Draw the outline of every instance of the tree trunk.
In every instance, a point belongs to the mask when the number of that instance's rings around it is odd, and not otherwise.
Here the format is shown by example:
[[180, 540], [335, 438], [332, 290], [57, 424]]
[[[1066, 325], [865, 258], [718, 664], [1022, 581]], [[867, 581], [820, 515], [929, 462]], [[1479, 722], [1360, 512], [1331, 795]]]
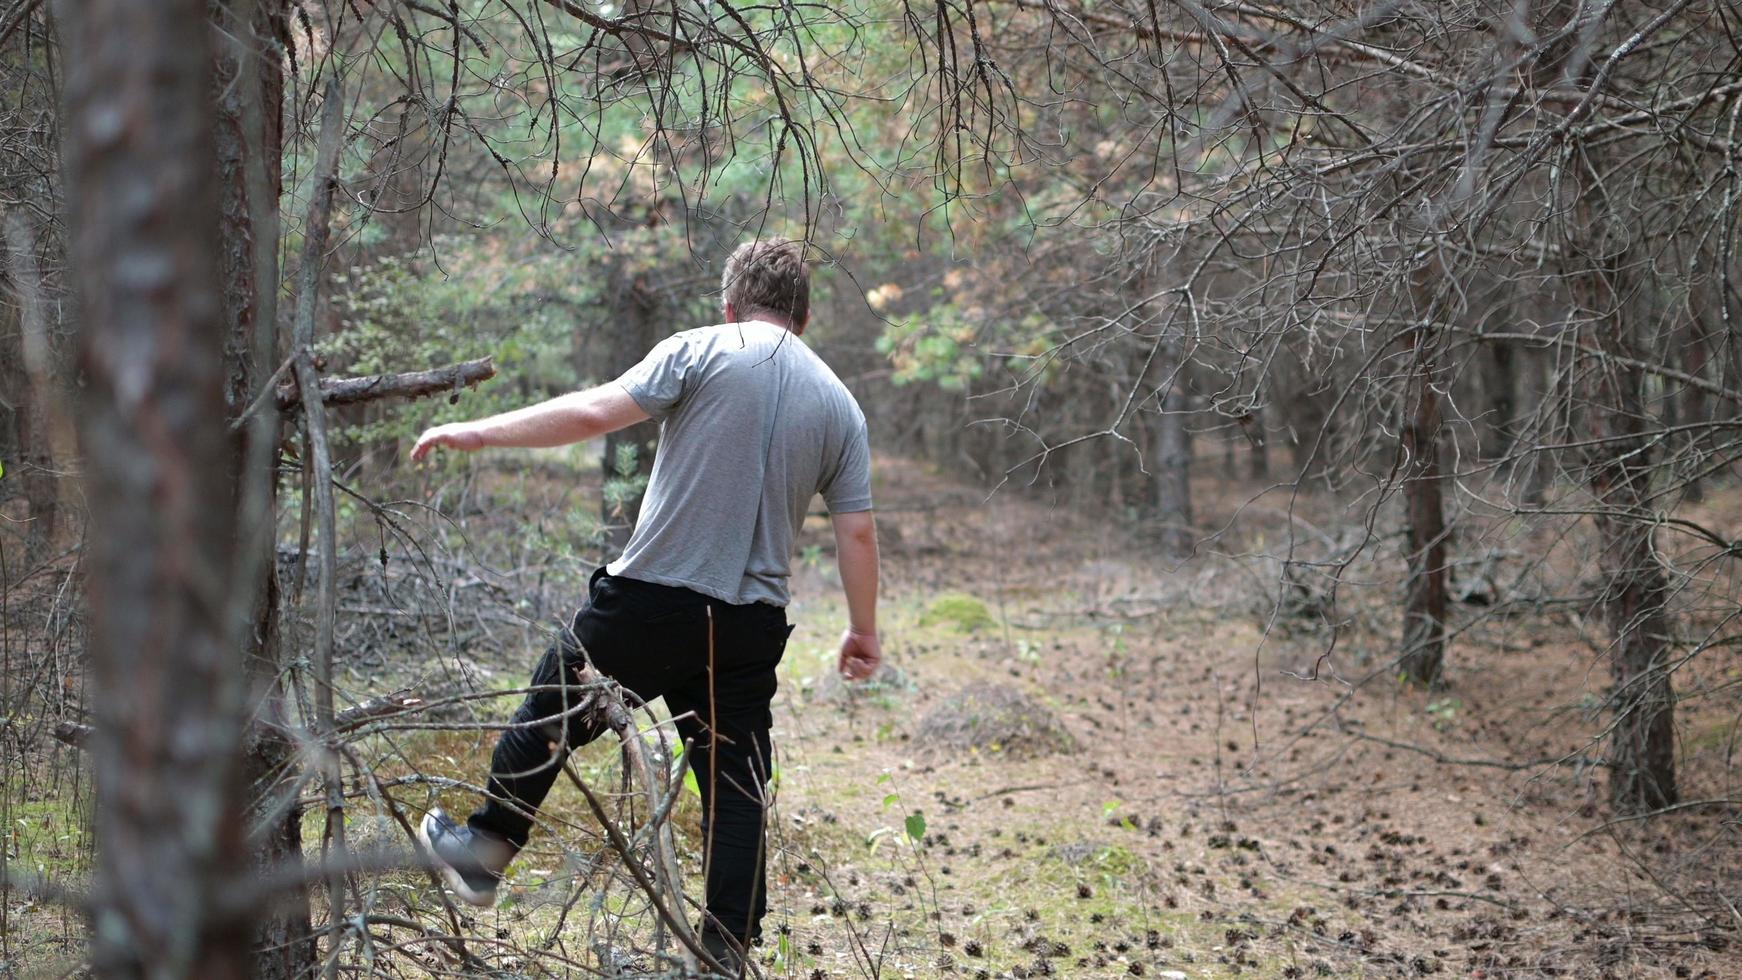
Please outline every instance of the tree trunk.
[[15, 485], [24, 496], [26, 549], [31, 558], [41, 557], [54, 546], [61, 509], [57, 459], [71, 458], [71, 433], [57, 432], [55, 406], [67, 402], [61, 383], [66, 374], [53, 349], [36, 243], [16, 215], [0, 241], [7, 258], [3, 272], [12, 280], [16, 306], [8, 304], [6, 322], [0, 325], [0, 458], [8, 461], [7, 484], [0, 484], [0, 495]]
[[89, 652], [98, 724], [95, 746], [97, 870], [92, 898], [94, 967], [99, 977], [239, 977], [250, 976], [252, 922], [232, 899], [247, 875], [236, 746], [241, 738], [241, 685], [229, 621], [239, 610], [232, 587], [237, 517], [234, 508], [211, 505], [235, 495], [225, 409], [224, 326], [216, 249], [218, 201], [214, 190], [209, 33], [204, 0], [91, 0], [62, 7], [69, 51], [67, 154], [76, 277], [82, 302], [80, 353], [85, 381], [81, 418], [91, 510]]
[[48, 411], [42, 400], [32, 393], [19, 408], [16, 419], [16, 430], [19, 446], [19, 479], [23, 494], [28, 504], [28, 540], [30, 553], [37, 557], [50, 552], [56, 540], [60, 511], [56, 463], [49, 447], [49, 428]]
[[[644, 422], [607, 434], [602, 443], [601, 466], [604, 482], [600, 513], [608, 550], [613, 557], [625, 547], [636, 523], [657, 448], [659, 428], [655, 422]], [[622, 330], [613, 336], [607, 366], [613, 377], [635, 365], [657, 341], [659, 304], [656, 297], [639, 278], [633, 278], [621, 291]]]
[[[1708, 464], [1710, 449], [1713, 444], [1712, 432], [1706, 427], [1713, 419], [1707, 392], [1696, 385], [1684, 385], [1678, 408], [1682, 423], [1691, 427], [1688, 435], [1676, 442], [1686, 454], [1684, 497], [1688, 502], [1700, 502], [1704, 496], [1704, 470]], [[1683, 370], [1690, 375], [1703, 378], [1708, 374], [1712, 359], [1714, 333], [1709, 327], [1708, 317], [1713, 317], [1711, 294], [1714, 287], [1703, 283], [1690, 285], [1689, 307], [1684, 339], [1680, 346]]]
[[1195, 543], [1192, 527], [1192, 504], [1189, 478], [1192, 459], [1192, 449], [1187, 424], [1189, 416], [1189, 401], [1177, 342], [1169, 342], [1158, 359], [1166, 388], [1161, 400], [1161, 411], [1155, 423], [1155, 496], [1162, 551], [1169, 558], [1181, 558], [1190, 554]]
[[1270, 478], [1269, 445], [1269, 432], [1267, 424], [1267, 409], [1262, 405], [1255, 408], [1250, 418], [1249, 433], [1250, 444], [1249, 475], [1255, 481], [1267, 482]]
[[1669, 671], [1673, 630], [1667, 606], [1667, 579], [1652, 540], [1657, 517], [1649, 508], [1655, 442], [1646, 435], [1645, 373], [1614, 358], [1641, 358], [1625, 304], [1632, 293], [1624, 234], [1611, 226], [1601, 184], [1584, 171], [1595, 164], [1588, 157], [1571, 171], [1586, 182], [1578, 191], [1568, 238], [1568, 256], [1575, 264], [1570, 282], [1586, 346], [1599, 352], [1586, 374], [1589, 397], [1583, 418], [1593, 441], [1587, 472], [1596, 507], [1603, 585], [1599, 601], [1613, 637], [1610, 655], [1615, 717], [1609, 743], [1610, 801], [1619, 813], [1636, 814], [1663, 808], [1678, 800], [1673, 722], [1674, 698]]
[[[1561, 428], [1562, 385], [1556, 374], [1555, 360], [1547, 354], [1532, 352], [1532, 374], [1537, 378], [1537, 395], [1534, 422], [1538, 429], [1536, 438], [1539, 442], [1551, 444], [1561, 440], [1557, 438]], [[1522, 493], [1522, 502], [1539, 507], [1545, 500], [1557, 474], [1559, 459], [1555, 451], [1537, 446], [1530, 449], [1522, 461], [1527, 467]]]
[[1610, 793], [1613, 806], [1622, 813], [1648, 812], [1675, 803], [1678, 797], [1674, 757], [1673, 694], [1669, 672], [1671, 625], [1667, 610], [1668, 584], [1653, 544], [1653, 522], [1643, 506], [1652, 471], [1651, 448], [1640, 429], [1644, 406], [1641, 371], [1608, 365], [1599, 369], [1596, 437], [1613, 440], [1600, 450], [1606, 456], [1592, 468], [1591, 484], [1600, 504], [1596, 523], [1600, 541], [1604, 586], [1601, 597], [1606, 620], [1614, 636], [1611, 659], [1616, 717], [1610, 741]]
[[[282, 154], [283, 63], [277, 47], [284, 21], [283, 0], [239, 0], [213, 9], [221, 47], [214, 53], [217, 123], [214, 134], [220, 215], [219, 250], [226, 333], [224, 343], [226, 416], [233, 419], [246, 410], [269, 379], [279, 358], [277, 302]], [[285, 728], [292, 720], [280, 682], [275, 543], [269, 532], [277, 509], [271, 470], [281, 436], [279, 414], [270, 400], [264, 411], [227, 444], [240, 527], [257, 532], [245, 546], [257, 549], [246, 588], [253, 589], [249, 625], [236, 652], [243, 664], [251, 715]], [[280, 803], [295, 787], [296, 747], [266, 734], [271, 726], [251, 726], [243, 766], [250, 825], [259, 824], [252, 862], [258, 872], [293, 872], [302, 862], [302, 808]], [[262, 911], [255, 936], [255, 975], [262, 980], [292, 980], [313, 975], [318, 967], [307, 893], [299, 888]]]
[[1407, 682], [1429, 688], [1440, 685], [1446, 640], [1447, 597], [1446, 586], [1446, 531], [1443, 509], [1444, 478], [1440, 445], [1442, 418], [1439, 396], [1432, 383], [1431, 351], [1423, 350], [1419, 355], [1425, 360], [1411, 386], [1409, 416], [1402, 427], [1402, 449], [1406, 457], [1404, 490], [1408, 511], [1408, 563], [1400, 672]]
[[1503, 459], [1511, 452], [1516, 440], [1517, 421], [1518, 351], [1510, 340], [1489, 343], [1483, 386], [1487, 400], [1490, 422], [1487, 426], [1490, 444], [1483, 448], [1481, 456], [1487, 459]]

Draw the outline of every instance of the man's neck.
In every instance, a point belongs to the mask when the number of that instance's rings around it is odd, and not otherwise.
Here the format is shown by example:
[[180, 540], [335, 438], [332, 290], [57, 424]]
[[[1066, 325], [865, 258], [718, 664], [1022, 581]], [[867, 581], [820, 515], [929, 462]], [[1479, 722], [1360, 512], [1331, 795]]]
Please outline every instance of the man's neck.
[[795, 327], [790, 320], [771, 313], [763, 312], [757, 312], [740, 318], [740, 322], [762, 322], [786, 330], [796, 336], [803, 335], [803, 326]]

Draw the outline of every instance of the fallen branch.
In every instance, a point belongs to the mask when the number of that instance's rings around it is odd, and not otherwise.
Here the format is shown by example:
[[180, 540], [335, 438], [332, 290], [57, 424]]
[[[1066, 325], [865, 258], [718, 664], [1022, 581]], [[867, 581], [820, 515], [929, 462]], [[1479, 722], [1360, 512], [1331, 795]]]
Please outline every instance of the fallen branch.
[[334, 719], [334, 733], [349, 732], [372, 721], [421, 707], [424, 703], [422, 699], [403, 691], [379, 697], [371, 698], [357, 705], [337, 713]]
[[87, 748], [95, 730], [93, 726], [74, 722], [63, 722], [56, 725], [51, 734], [56, 739], [72, 747], [82, 749]]
[[[323, 404], [330, 407], [396, 397], [413, 399], [458, 391], [461, 387], [472, 387], [495, 376], [495, 369], [489, 356], [429, 370], [348, 378], [322, 378], [319, 385]], [[296, 385], [280, 385], [276, 392], [277, 406], [281, 412], [294, 410], [301, 405], [301, 394]]]

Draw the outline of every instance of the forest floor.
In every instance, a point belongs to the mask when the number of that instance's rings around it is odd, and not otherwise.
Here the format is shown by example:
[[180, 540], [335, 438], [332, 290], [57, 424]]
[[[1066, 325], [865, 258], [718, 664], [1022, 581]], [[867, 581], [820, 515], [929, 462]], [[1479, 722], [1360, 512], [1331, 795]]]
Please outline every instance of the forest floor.
[[[763, 968], [779, 977], [1390, 977], [1397, 976], [1742, 977], [1742, 811], [1735, 782], [1742, 655], [1721, 646], [1677, 672], [1678, 690], [1705, 692], [1679, 708], [1683, 810], [1647, 821], [1616, 820], [1607, 808], [1599, 767], [1607, 671], [1594, 630], [1575, 613], [1505, 619], [1472, 605], [1450, 650], [1445, 691], [1404, 689], [1388, 675], [1390, 587], [1368, 581], [1338, 630], [1277, 610], [1277, 565], [1249, 557], [1278, 547], [1286, 499], [1248, 505], [1246, 529], [1181, 567], [1162, 560], [1141, 534], [1011, 493], [991, 497], [902, 460], [881, 459], [877, 483], [885, 577], [884, 648], [891, 671], [877, 684], [846, 688], [830, 674], [844, 614], [824, 520], [807, 523], [795, 569], [793, 623], [776, 705], [778, 771]], [[502, 691], [521, 685], [542, 643], [536, 628], [577, 596], [590, 556], [539, 545], [565, 533], [564, 515], [598, 498], [555, 457], [551, 465], [482, 477], [436, 502], [455, 517], [453, 550], [410, 560], [450, 579], [443, 589], [374, 571], [370, 536], [347, 584], [343, 699], [401, 688]], [[576, 902], [577, 848], [565, 834], [592, 821], [578, 793], [559, 785], [544, 814], [557, 833], [538, 836], [516, 865], [501, 905], [458, 920], [507, 975], [589, 975], [610, 952], [584, 941], [625, 902]], [[468, 808], [461, 782], [481, 779], [494, 733], [406, 729], [373, 734], [366, 753], [403, 802]], [[78, 960], [65, 912], [10, 893], [10, 960], [26, 976]], [[36, 774], [32, 793], [9, 792], [13, 814], [43, 811], [49, 830], [12, 837], [11, 859], [69, 879], [87, 862], [76, 845], [51, 853], [54, 811], [80, 783]], [[409, 873], [371, 885], [377, 907], [399, 915], [430, 912], [430, 885]], [[1202, 522], [1224, 521], [1258, 489], [1204, 482]], [[1742, 538], [1742, 491], [1705, 505], [1704, 520]], [[581, 773], [607, 782], [617, 753], [600, 743], [576, 755]], [[354, 817], [354, 842], [398, 833], [381, 813]], [[687, 798], [677, 817], [685, 852], [698, 851], [695, 804]], [[1302, 497], [1296, 522], [1330, 528], [1340, 517]]]

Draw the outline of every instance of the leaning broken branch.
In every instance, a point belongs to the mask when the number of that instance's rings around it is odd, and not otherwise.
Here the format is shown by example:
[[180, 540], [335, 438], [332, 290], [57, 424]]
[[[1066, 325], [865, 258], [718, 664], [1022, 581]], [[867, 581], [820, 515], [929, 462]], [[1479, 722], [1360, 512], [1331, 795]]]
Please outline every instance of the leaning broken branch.
[[[413, 399], [454, 392], [463, 387], [472, 387], [495, 376], [495, 370], [491, 357], [485, 357], [428, 370], [347, 378], [324, 378], [320, 380], [321, 399], [324, 405], [331, 407], [391, 398]], [[292, 411], [300, 406], [303, 397], [295, 384], [278, 387], [276, 394], [277, 405], [280, 411]]]

